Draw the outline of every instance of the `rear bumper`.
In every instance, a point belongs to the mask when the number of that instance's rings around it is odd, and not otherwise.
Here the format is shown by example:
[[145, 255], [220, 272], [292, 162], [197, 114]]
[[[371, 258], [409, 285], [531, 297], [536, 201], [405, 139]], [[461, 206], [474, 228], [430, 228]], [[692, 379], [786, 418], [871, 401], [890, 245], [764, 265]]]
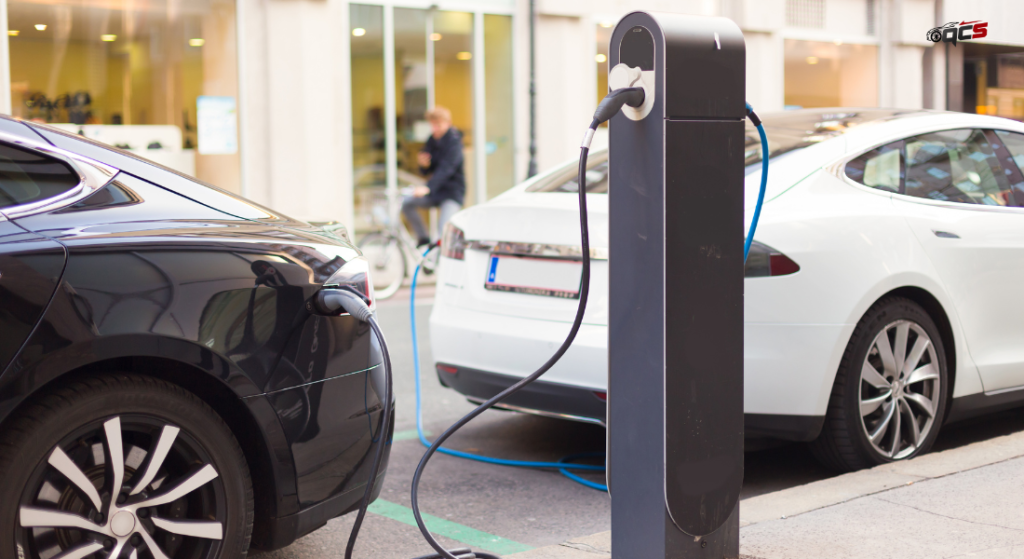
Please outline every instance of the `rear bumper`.
[[[579, 421], [604, 424], [605, 419], [606, 403], [592, 391], [575, 386], [539, 380], [530, 384], [507, 398], [497, 406], [511, 410], [550, 416]], [[454, 389], [472, 400], [483, 402], [522, 379], [516, 377], [445, 364], [437, 363], [437, 372], [440, 384]]]
[[[548, 381], [538, 380], [512, 395], [497, 406], [510, 410], [578, 421], [604, 424], [606, 419], [606, 404], [593, 390]], [[805, 416], [747, 413], [744, 419], [746, 438], [767, 438], [791, 441], [810, 441], [817, 437], [824, 423], [824, 416]], [[459, 392], [471, 400], [481, 402], [492, 397], [522, 378], [441, 363], [437, 364], [437, 373], [440, 383]]]
[[[744, 327], [744, 410], [748, 415], [820, 418], [825, 415], [838, 362], [853, 326], [826, 324], [780, 324], [746, 323]], [[430, 319], [432, 356], [439, 363], [521, 379], [543, 364], [554, 352], [569, 330], [571, 324], [550, 320], [510, 316], [459, 307], [438, 296]], [[584, 324], [569, 350], [543, 377], [544, 382], [579, 389], [585, 398], [591, 398], [593, 391], [606, 391], [608, 378], [608, 329], [605, 325]], [[765, 429], [774, 433], [775, 426]]]

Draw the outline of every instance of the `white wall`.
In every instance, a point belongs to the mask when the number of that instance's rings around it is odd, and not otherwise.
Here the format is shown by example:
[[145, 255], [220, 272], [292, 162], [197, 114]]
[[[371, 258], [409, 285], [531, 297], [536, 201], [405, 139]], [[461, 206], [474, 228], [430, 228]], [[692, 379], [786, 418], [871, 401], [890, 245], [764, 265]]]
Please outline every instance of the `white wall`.
[[293, 217], [315, 220], [338, 220], [349, 224], [353, 223], [351, 172], [351, 138], [348, 36], [348, 3], [344, 0], [239, 0], [245, 2], [244, 25], [245, 53], [242, 58], [244, 83], [243, 148], [247, 150], [244, 172], [247, 196]]
[[594, 59], [594, 23], [587, 18], [564, 16], [539, 15], [537, 26], [537, 55], [536, 59], [537, 87], [536, 107], [537, 113], [537, 160], [541, 172], [578, 155], [578, 146], [596, 108], [596, 63]]

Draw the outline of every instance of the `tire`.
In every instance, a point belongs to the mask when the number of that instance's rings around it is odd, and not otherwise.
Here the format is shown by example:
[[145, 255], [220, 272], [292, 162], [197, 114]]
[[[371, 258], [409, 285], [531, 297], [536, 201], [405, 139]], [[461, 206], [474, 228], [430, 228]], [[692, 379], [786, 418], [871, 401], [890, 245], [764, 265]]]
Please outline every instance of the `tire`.
[[399, 289], [408, 273], [406, 259], [399, 240], [392, 236], [379, 233], [371, 233], [364, 237], [359, 244], [360, 249], [370, 265], [370, 272], [376, 298], [382, 300], [393, 296]]
[[922, 307], [905, 298], [891, 297], [881, 300], [871, 307], [858, 324], [847, 346], [834, 383], [822, 432], [811, 445], [812, 452], [825, 466], [842, 471], [852, 471], [898, 460], [908, 459], [928, 451], [936, 439], [944, 417], [950, 387], [943, 342], [934, 322]]
[[[223, 420], [199, 398], [177, 386], [151, 378], [124, 374], [106, 374], [70, 381], [16, 412], [13, 421], [0, 431], [0, 559], [34, 559], [62, 552], [71, 557], [92, 557], [97, 550], [105, 556], [115, 551], [139, 559], [164, 556], [174, 559], [244, 558], [250, 542], [254, 505], [250, 473], [240, 446]], [[96, 526], [96, 530], [64, 526], [71, 515]], [[118, 478], [115, 464], [122, 463], [120, 502], [110, 498]], [[118, 443], [123, 460], [116, 460]], [[195, 486], [179, 486], [190, 480]]]

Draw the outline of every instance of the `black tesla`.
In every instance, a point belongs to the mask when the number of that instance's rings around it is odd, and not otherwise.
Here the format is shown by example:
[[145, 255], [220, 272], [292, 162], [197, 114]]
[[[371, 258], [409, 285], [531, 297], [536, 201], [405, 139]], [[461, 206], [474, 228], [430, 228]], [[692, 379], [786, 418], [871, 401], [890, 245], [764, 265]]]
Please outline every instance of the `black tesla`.
[[380, 349], [368, 326], [349, 316], [318, 316], [309, 302], [322, 286], [353, 281], [371, 297], [365, 262], [346, 236], [300, 222], [132, 155], [41, 125], [0, 117], [0, 559], [163, 558], [241, 557], [248, 548], [277, 549], [344, 513], [357, 509], [368, 483], [374, 482], [374, 499], [385, 474], [369, 479], [374, 453], [392, 434], [380, 432], [384, 383]]

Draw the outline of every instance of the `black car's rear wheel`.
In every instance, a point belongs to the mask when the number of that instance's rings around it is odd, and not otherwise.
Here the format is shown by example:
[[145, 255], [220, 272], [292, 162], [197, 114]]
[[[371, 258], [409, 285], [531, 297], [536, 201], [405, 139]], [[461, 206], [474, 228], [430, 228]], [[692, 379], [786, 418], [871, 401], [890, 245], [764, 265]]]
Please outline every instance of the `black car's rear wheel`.
[[110, 558], [203, 559], [243, 557], [247, 551], [252, 527], [253, 497], [248, 468], [239, 445], [220, 417], [199, 399], [176, 386], [149, 378], [127, 375], [105, 375], [72, 382], [21, 411], [0, 437], [0, 534], [0, 558], [57, 559]]

